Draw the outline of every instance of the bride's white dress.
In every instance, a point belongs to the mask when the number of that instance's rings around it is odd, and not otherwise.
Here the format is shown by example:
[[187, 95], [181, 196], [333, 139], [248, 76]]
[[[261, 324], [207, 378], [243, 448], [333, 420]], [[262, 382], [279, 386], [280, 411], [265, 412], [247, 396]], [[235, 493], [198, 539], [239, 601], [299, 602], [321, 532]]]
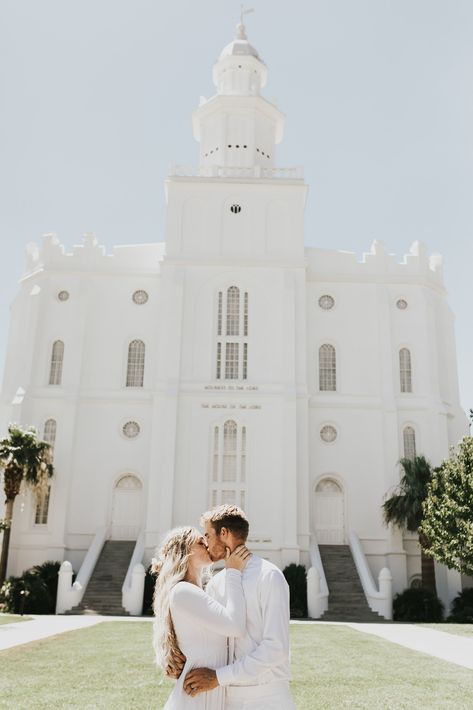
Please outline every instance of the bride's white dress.
[[186, 675], [192, 668], [203, 667], [215, 669], [227, 664], [227, 637], [239, 637], [244, 635], [246, 626], [246, 607], [240, 572], [229, 568], [226, 572], [226, 605], [224, 606], [212, 598], [196, 585], [186, 582], [179, 582], [171, 592], [170, 609], [179, 646], [187, 659], [182, 673], [165, 705], [163, 710], [223, 710], [225, 689], [220, 686], [211, 691], [201, 693], [194, 697], [188, 696], [182, 688]]

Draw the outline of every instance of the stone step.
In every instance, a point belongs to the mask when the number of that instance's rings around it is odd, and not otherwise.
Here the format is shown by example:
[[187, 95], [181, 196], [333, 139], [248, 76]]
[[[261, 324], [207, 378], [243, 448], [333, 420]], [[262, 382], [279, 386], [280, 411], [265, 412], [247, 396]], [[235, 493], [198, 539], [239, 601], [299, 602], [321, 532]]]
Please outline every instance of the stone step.
[[122, 606], [122, 588], [135, 545], [134, 541], [106, 541], [103, 547], [80, 604], [67, 613], [78, 614], [129, 615]]
[[320, 545], [319, 549], [329, 592], [329, 600], [328, 609], [320, 620], [327, 621], [380, 622], [385, 621], [382, 617], [371, 610], [367, 602], [350, 549], [348, 545]]

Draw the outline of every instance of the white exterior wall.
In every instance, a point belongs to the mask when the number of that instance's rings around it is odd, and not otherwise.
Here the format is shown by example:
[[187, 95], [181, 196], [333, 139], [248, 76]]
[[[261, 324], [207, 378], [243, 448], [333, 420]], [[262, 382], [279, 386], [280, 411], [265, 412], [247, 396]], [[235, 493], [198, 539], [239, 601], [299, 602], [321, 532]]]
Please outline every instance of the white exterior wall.
[[[194, 524], [211, 502], [213, 429], [232, 419], [247, 432], [246, 506], [251, 522], [251, 547], [282, 566], [295, 560], [307, 563], [310, 537], [320, 531], [315, 489], [324, 478], [336, 482], [343, 493], [341, 542], [347, 542], [350, 529], [358, 533], [375, 576], [386, 565], [393, 573], [394, 591], [401, 591], [420, 567], [416, 538], [383, 526], [381, 506], [385, 496], [399, 480], [398, 460], [403, 456], [403, 429], [407, 424], [415, 429], [417, 450], [437, 465], [468, 428], [459, 404], [452, 315], [446, 302], [439, 257], [428, 258], [423, 247], [416, 243], [401, 264], [376, 241], [360, 262], [350, 253], [304, 248], [304, 207], [307, 189], [298, 172], [263, 170], [273, 165], [275, 146], [282, 138], [283, 114], [257, 94], [267, 71], [253, 50], [247, 58], [234, 57], [230, 46], [217, 64], [215, 75], [222, 92], [194, 112], [194, 134], [200, 142], [200, 171], [174, 170], [166, 183], [167, 213], [166, 244], [118, 246], [109, 256], [91, 234], [68, 255], [54, 235], [46, 236], [42, 249], [28, 245], [26, 271], [13, 307], [0, 415], [3, 430], [10, 420], [37, 426], [41, 434], [47, 418], [56, 419], [55, 466], [48, 523], [34, 525], [34, 502], [29, 495], [16, 502], [9, 573], [16, 573], [46, 559], [69, 559], [77, 570], [98, 527], [112, 524], [115, 486], [124, 474], [134, 475], [140, 484], [139, 527], [145, 531], [146, 555], [150, 556], [161, 535], [173, 525]], [[232, 285], [249, 294], [248, 373], [246, 380], [216, 380], [217, 298]], [[337, 391], [319, 392], [318, 349], [325, 342], [335, 346], [337, 357]], [[146, 345], [144, 387], [125, 387], [128, 343], [137, 338]], [[62, 385], [48, 385], [52, 343], [59, 338], [66, 344]], [[399, 348], [408, 347], [412, 358], [413, 393], [400, 393]], [[134, 440], [125, 438], [121, 428], [128, 421], [137, 421], [142, 431]], [[332, 444], [321, 441], [320, 429], [325, 425], [335, 426], [338, 436]], [[327, 293], [335, 299], [335, 308], [323, 312], [317, 299]], [[148, 293], [148, 303], [136, 306], [131, 295], [140, 288]], [[70, 292], [67, 302], [56, 299], [61, 289]], [[406, 311], [395, 307], [399, 297], [408, 302]]]

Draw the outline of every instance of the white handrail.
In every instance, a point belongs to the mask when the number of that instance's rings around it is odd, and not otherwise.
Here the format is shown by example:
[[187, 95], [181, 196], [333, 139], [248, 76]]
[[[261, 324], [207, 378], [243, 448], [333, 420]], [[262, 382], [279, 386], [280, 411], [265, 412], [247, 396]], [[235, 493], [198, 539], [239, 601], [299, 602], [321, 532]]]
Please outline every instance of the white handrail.
[[122, 588], [122, 607], [132, 615], [139, 616], [142, 614], [144, 589], [145, 569], [142, 562], [145, 546], [145, 534], [143, 530], [138, 537], [128, 568], [127, 573]]
[[387, 619], [392, 619], [392, 576], [390, 571], [386, 566], [381, 570], [378, 577], [379, 586], [379, 590], [376, 588], [371, 571], [368, 564], [358, 536], [355, 531], [352, 530], [349, 535], [349, 543], [351, 551], [356, 567], [368, 604], [372, 610]]
[[56, 614], [60, 614], [71, 609], [79, 604], [83, 596], [99, 557], [108, 534], [108, 526], [100, 526], [96, 531], [94, 538], [86, 554], [78, 574], [74, 583], [72, 585], [72, 579], [73, 573], [70, 561], [64, 561], [61, 565], [59, 572], [58, 586], [56, 608]]
[[314, 535], [312, 535], [309, 548], [310, 566], [307, 576], [307, 591], [308, 613], [311, 618], [320, 618], [328, 608], [329, 591], [317, 542]]

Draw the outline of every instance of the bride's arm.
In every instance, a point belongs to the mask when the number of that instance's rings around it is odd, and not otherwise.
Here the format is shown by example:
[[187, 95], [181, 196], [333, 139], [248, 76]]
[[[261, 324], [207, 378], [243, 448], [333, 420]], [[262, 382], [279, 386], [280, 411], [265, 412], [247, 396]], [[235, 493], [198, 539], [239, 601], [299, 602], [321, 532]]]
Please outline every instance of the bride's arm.
[[241, 578], [241, 572], [235, 569], [226, 569], [226, 606], [222, 605], [197, 586], [189, 583], [178, 583], [172, 591], [171, 608], [173, 615], [181, 613], [189, 617], [189, 623], [193, 623], [224, 636], [243, 636], [246, 628], [246, 607]]

